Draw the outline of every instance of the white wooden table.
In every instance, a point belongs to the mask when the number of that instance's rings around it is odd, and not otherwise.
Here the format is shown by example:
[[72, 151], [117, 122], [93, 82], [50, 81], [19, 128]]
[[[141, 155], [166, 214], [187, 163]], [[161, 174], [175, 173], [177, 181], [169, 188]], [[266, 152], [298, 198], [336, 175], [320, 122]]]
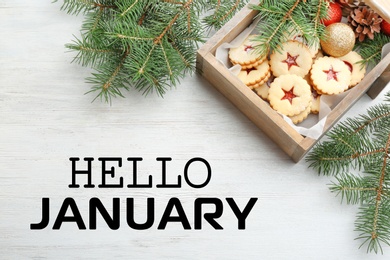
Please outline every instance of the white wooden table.
[[[0, 259], [250, 259], [389, 259], [390, 247], [384, 247], [385, 255], [366, 254], [365, 249], [358, 249], [360, 242], [354, 240], [358, 235], [354, 230], [355, 217], [358, 207], [340, 204], [340, 199], [330, 192], [327, 185], [333, 178], [318, 176], [304, 160], [296, 164], [209, 84], [197, 75], [185, 78], [177, 88], [168, 92], [163, 99], [154, 95], [144, 97], [135, 90], [125, 93], [126, 99], [114, 99], [112, 106], [100, 101], [91, 102], [93, 95], [83, 95], [91, 87], [83, 81], [90, 73], [89, 69], [70, 63], [75, 53], [67, 53], [64, 44], [71, 41], [80, 28], [82, 17], [70, 16], [60, 10], [61, 2], [53, 4], [48, 1], [2, 0], [0, 4], [0, 226]], [[71, 166], [70, 157], [93, 157], [93, 182], [99, 185], [101, 172], [98, 157], [120, 157], [124, 159], [122, 168], [116, 168], [116, 177], [123, 176], [127, 185], [131, 182], [132, 172], [127, 157], [142, 157], [138, 170], [139, 182], [146, 183], [148, 174], [153, 176], [154, 188], [90, 189], [71, 189]], [[167, 163], [167, 182], [175, 183], [178, 175], [183, 176], [184, 165], [193, 157], [202, 157], [210, 163], [212, 174], [209, 184], [201, 189], [190, 188], [183, 180], [182, 188], [160, 189], [155, 187], [161, 180], [161, 162], [156, 161], [156, 157], [171, 157], [172, 161]], [[98, 197], [110, 211], [113, 197], [121, 198], [121, 227], [112, 231], [99, 216], [97, 230], [88, 230], [88, 203], [91, 197]], [[194, 200], [202, 197], [214, 197], [223, 200], [224, 211], [218, 222], [224, 230], [216, 230], [205, 221], [201, 230], [194, 230]], [[126, 225], [126, 198], [135, 198], [135, 220], [145, 220], [146, 197], [155, 198], [155, 224], [147, 230], [133, 230]], [[63, 201], [68, 197], [74, 198], [87, 226], [87, 230], [78, 230], [76, 223], [63, 223], [60, 230], [52, 230], [53, 223]], [[172, 196], [180, 199], [192, 229], [185, 231], [180, 223], [169, 223], [164, 231], [156, 229], [168, 201]], [[259, 199], [247, 218], [245, 230], [238, 230], [236, 218], [226, 202], [227, 197], [233, 197], [242, 208], [252, 196]], [[39, 222], [41, 215], [41, 200], [44, 196], [50, 198], [50, 225], [42, 230], [30, 230], [30, 224]], [[356, 116], [383, 99], [383, 94], [390, 90], [389, 85], [374, 102], [365, 95], [345, 116]], [[189, 173], [194, 184], [205, 180], [205, 168], [198, 164]], [[213, 212], [213, 207], [205, 207], [206, 211]]]

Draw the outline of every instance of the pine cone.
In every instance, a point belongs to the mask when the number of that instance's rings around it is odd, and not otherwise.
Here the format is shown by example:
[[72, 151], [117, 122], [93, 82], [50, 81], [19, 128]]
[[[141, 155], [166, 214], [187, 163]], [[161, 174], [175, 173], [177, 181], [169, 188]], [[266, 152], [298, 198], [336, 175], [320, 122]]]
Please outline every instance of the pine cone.
[[351, 11], [358, 7], [363, 6], [365, 5], [363, 1], [359, 0], [339, 0], [335, 1], [337, 2], [341, 5], [343, 14], [344, 17], [348, 17]]
[[348, 17], [348, 22], [353, 29], [355, 33], [355, 37], [359, 39], [360, 42], [363, 42], [367, 35], [372, 41], [375, 33], [379, 33], [381, 29], [379, 24], [382, 22], [382, 18], [374, 11], [370, 9], [366, 6], [361, 6], [351, 11]]

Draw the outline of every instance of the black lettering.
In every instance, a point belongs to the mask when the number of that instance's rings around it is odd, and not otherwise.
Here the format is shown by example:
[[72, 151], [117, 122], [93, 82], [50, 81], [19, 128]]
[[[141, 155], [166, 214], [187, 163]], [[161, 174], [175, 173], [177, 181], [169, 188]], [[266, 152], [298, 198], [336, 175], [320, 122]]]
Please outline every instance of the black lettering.
[[154, 215], [155, 217], [154, 210], [154, 198], [148, 198], [147, 201], [147, 218], [145, 222], [141, 224], [135, 222], [134, 219], [134, 199], [132, 198], [127, 198], [127, 222], [129, 226], [133, 229], [138, 230], [143, 230], [148, 229], [153, 225], [154, 221]]
[[[191, 229], [191, 227], [188, 220], [181, 203], [179, 199], [177, 198], [171, 198], [169, 201], [158, 226], [159, 231], [160, 230], [164, 230], [168, 222], [181, 222], [183, 226], [184, 229]], [[172, 211], [174, 207], [176, 208], [178, 215], [179, 216], [171, 216]]]
[[120, 210], [120, 199], [118, 198], [113, 198], [113, 202], [112, 219], [110, 216], [108, 212], [105, 208], [101, 201], [97, 198], [91, 198], [89, 204], [89, 227], [91, 230], [95, 230], [97, 225], [97, 211], [99, 211], [101, 215], [109, 227], [113, 230], [117, 230], [120, 226], [120, 218], [119, 220], [120, 214], [119, 216]]
[[72, 184], [71, 184], [67, 187], [72, 188], [77, 188], [81, 187], [77, 184], [76, 183], [76, 174], [86, 174], [88, 179], [88, 184], [84, 185], [85, 188], [93, 188], [96, 186], [92, 184], [92, 168], [91, 166], [94, 159], [89, 157], [83, 158], [85, 159], [83, 160], [88, 162], [88, 166], [87, 170], [76, 170], [76, 162], [80, 160], [80, 158], [76, 157], [72, 157], [68, 159], [71, 161], [72, 161]]
[[106, 184], [106, 175], [109, 174], [111, 178], [114, 178], [115, 176], [115, 168], [113, 167], [109, 170], [106, 169], [106, 161], [116, 161], [118, 162], [118, 166], [121, 167], [122, 165], [122, 158], [100, 158], [97, 160], [102, 161], [102, 181], [101, 185], [98, 185], [99, 188], [123, 188], [123, 177], [120, 177], [119, 179], [119, 183], [117, 184]]
[[138, 184], [137, 181], [137, 162], [143, 160], [143, 158], [139, 157], [133, 157], [131, 158], [127, 158], [128, 161], [133, 161], [133, 184], [129, 185], [126, 186], [129, 188], [151, 188], [152, 186], [152, 177], [153, 176], [149, 175], [149, 180], [148, 184]]
[[160, 157], [155, 159], [158, 161], [162, 161], [162, 184], [159, 184], [155, 186], [158, 188], [181, 188], [181, 177], [179, 174], [177, 184], [167, 184], [166, 181], [166, 161], [170, 161], [173, 159], [171, 158], [164, 157]]
[[216, 222], [215, 219], [221, 217], [221, 216], [223, 212], [223, 204], [221, 200], [217, 198], [197, 198], [195, 201], [194, 212], [195, 210], [195, 219], [194, 228], [197, 229], [202, 229], [202, 204], [214, 204], [215, 206], [215, 212], [211, 213], [204, 213], [204, 219], [215, 229], [223, 229], [223, 227]]
[[226, 198], [227, 201], [238, 220], [238, 229], [245, 229], [245, 221], [250, 212], [255, 204], [257, 200], [257, 198], [250, 198], [249, 202], [247, 204], [242, 212], [240, 210], [235, 202], [233, 198]]
[[30, 229], [33, 230], [38, 230], [46, 228], [49, 222], [49, 217], [50, 219], [49, 212], [49, 205], [50, 199], [48, 198], [42, 198], [42, 218], [40, 223], [32, 224], [30, 224]]
[[[184, 177], [188, 185], [194, 188], [202, 188], [206, 186], [209, 182], [211, 178], [211, 167], [210, 165], [205, 159], [201, 158], [193, 158], [187, 162], [184, 169]], [[188, 169], [191, 164], [196, 161], [199, 161], [205, 164], [207, 168], [207, 178], [204, 183], [200, 184], [194, 184], [189, 180], [188, 175]]]
[[[62, 223], [65, 222], [74, 222], [77, 224], [78, 228], [83, 230], [87, 228], [86, 227], [84, 223], [80, 213], [74, 200], [74, 199], [70, 198], [66, 198], [63, 203], [53, 226], [53, 229], [56, 230], [60, 229]], [[72, 216], [65, 216], [68, 208], [70, 208], [73, 214]]]

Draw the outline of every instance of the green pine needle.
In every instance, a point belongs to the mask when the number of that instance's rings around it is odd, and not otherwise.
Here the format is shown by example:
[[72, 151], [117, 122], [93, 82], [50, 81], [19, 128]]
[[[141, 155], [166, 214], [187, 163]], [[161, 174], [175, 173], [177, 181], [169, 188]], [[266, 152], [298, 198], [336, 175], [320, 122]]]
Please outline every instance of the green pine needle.
[[[247, 1], [229, 1], [185, 0], [179, 1], [165, 0], [64, 0], [61, 9], [72, 15], [84, 14], [85, 19], [81, 28], [81, 37], [74, 39], [72, 43], [65, 45], [68, 49], [77, 52], [74, 61], [84, 66], [89, 66], [96, 71], [86, 80], [93, 85], [89, 93], [93, 92], [97, 93], [96, 98], [110, 102], [113, 97], [124, 97], [123, 92], [133, 86], [144, 94], [155, 92], [159, 95], [164, 95], [167, 90], [177, 85], [187, 73], [192, 73], [195, 69], [196, 52], [198, 48], [198, 44], [204, 42], [205, 28], [204, 23], [219, 28], [237, 12]], [[214, 9], [215, 13], [204, 19], [199, 18], [206, 12]]]
[[278, 51], [280, 44], [287, 41], [292, 35], [289, 35], [293, 33], [301, 36], [310, 47], [315, 44], [319, 45], [319, 39], [323, 38], [325, 26], [319, 22], [327, 16], [327, 2], [324, 0], [287, 0], [283, 1], [267, 0], [262, 0], [259, 5], [254, 5], [250, 8], [259, 12], [257, 16], [260, 20], [258, 28], [261, 33], [254, 40], [260, 43], [256, 47], [256, 51], [261, 55], [267, 55], [269, 51], [276, 50]]
[[360, 63], [363, 65], [368, 66], [375, 66], [381, 60], [382, 54], [382, 49], [385, 44], [390, 43], [390, 37], [383, 34], [384, 33], [378, 33], [380, 34], [375, 34], [375, 36], [372, 40], [368, 38], [364, 39], [366, 40], [362, 42], [357, 41], [354, 49], [360, 53], [363, 59]]
[[[335, 176], [335, 181], [330, 185], [330, 190], [341, 196], [341, 199], [349, 204], [361, 204], [355, 225], [356, 229], [359, 233], [358, 239], [362, 240], [368, 251], [377, 253], [382, 251], [382, 244], [390, 245], [390, 146], [390, 92], [385, 95], [385, 101], [368, 109], [366, 114], [345, 120], [337, 125], [326, 134], [327, 139], [316, 145], [306, 157], [309, 167], [314, 168], [319, 174]], [[365, 176], [356, 176], [350, 170], [358, 170]]]

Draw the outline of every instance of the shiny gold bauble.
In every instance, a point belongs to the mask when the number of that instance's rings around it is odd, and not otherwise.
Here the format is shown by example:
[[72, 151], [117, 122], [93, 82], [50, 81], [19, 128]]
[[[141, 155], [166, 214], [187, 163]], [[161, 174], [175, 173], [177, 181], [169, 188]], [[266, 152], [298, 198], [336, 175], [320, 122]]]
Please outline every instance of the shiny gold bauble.
[[355, 44], [355, 35], [353, 29], [349, 25], [342, 23], [335, 23], [326, 27], [325, 32], [325, 39], [321, 40], [321, 44], [322, 50], [331, 56], [336, 57], [340, 57], [345, 55], [350, 52], [353, 48]]

